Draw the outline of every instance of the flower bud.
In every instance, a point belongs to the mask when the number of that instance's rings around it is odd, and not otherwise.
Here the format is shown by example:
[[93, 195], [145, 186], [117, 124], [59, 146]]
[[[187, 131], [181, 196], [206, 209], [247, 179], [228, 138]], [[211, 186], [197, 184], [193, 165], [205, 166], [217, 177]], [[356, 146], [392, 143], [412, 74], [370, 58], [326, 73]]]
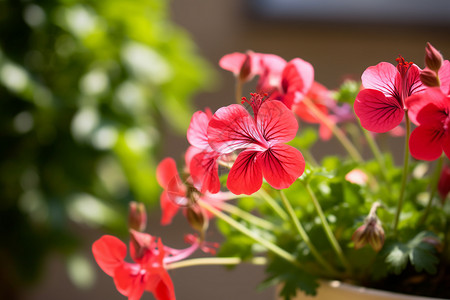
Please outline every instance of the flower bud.
[[146, 227], [147, 220], [147, 216], [144, 204], [138, 202], [132, 201], [129, 205], [129, 213], [128, 224], [130, 229], [133, 229], [137, 231], [144, 231]]
[[138, 261], [145, 258], [143, 257], [148, 254], [149, 254], [149, 251], [152, 247], [152, 243], [154, 242], [154, 238], [150, 235], [146, 233], [135, 231], [137, 230], [131, 229], [129, 230], [130, 234], [130, 254], [133, 259], [133, 260]]
[[428, 87], [438, 87], [440, 86], [440, 82], [436, 72], [428, 68], [426, 68], [420, 72], [420, 79], [423, 84]]
[[203, 211], [200, 207], [196, 205], [191, 205], [193, 206], [188, 206], [186, 210], [186, 216], [187, 220], [193, 229], [197, 230], [200, 233], [201, 237], [208, 227], [209, 223], [208, 219], [205, 215]]
[[365, 221], [364, 224], [357, 229], [352, 236], [352, 239], [354, 243], [355, 249], [359, 249], [363, 247], [368, 243], [376, 252], [380, 251], [384, 244], [385, 238], [384, 231], [378, 218], [376, 214], [377, 209], [383, 205], [379, 202], [375, 202], [372, 206], [368, 216]]
[[450, 168], [448, 165], [444, 165], [442, 170], [438, 184], [438, 191], [441, 197], [443, 203], [446, 199], [450, 191]]
[[436, 72], [438, 72], [443, 62], [443, 58], [439, 51], [434, 48], [430, 43], [427, 43], [426, 49], [425, 60], [425, 66], [430, 69]]

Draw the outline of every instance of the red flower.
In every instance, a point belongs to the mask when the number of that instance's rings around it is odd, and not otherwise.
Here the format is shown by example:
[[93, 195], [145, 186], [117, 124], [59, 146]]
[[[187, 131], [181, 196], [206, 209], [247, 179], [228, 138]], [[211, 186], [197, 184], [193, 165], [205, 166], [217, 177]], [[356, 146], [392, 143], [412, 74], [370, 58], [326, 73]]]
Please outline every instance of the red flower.
[[411, 97], [408, 101], [408, 105], [411, 111], [417, 114], [416, 121], [419, 126], [415, 128], [410, 137], [409, 144], [411, 154], [414, 158], [429, 161], [434, 160], [440, 157], [443, 151], [450, 158], [450, 96], [444, 94], [440, 88], [429, 88], [425, 93]]
[[[186, 183], [182, 181], [178, 173], [174, 159], [170, 158], [164, 158], [159, 164], [156, 171], [157, 181], [164, 190], [160, 197], [160, 203], [162, 211], [162, 215], [161, 224], [164, 225], [170, 224], [180, 207], [185, 207], [190, 205], [194, 205], [198, 198], [209, 203], [218, 209], [223, 201], [229, 199], [229, 196], [225, 193], [220, 192], [212, 195], [210, 192], [202, 193], [195, 188], [192, 184], [192, 181], [189, 177]], [[211, 213], [207, 213], [207, 217], [211, 217]]]
[[420, 69], [412, 63], [405, 62], [403, 58], [399, 56], [397, 67], [387, 62], [382, 62], [375, 66], [370, 67], [365, 70], [361, 78], [364, 89], [358, 93], [354, 106], [355, 113], [360, 119], [362, 126], [366, 129], [375, 132], [386, 132], [394, 128], [401, 123], [407, 106], [405, 103], [406, 99], [412, 95], [422, 92], [425, 88], [422, 84], [419, 77]]
[[260, 69], [260, 59], [259, 54], [255, 53], [252, 51], [247, 51], [245, 54], [243, 53], [236, 52], [226, 55], [221, 58], [219, 62], [219, 66], [225, 70], [230, 71], [240, 80], [244, 82], [249, 81], [256, 75], [259, 75]]
[[254, 113], [252, 117], [243, 106], [233, 104], [218, 110], [214, 115], [209, 124], [208, 131], [209, 142], [212, 148], [221, 153], [230, 153], [236, 150], [243, 150], [238, 156], [231, 169], [227, 181], [227, 186], [233, 194], [252, 194], [260, 189], [264, 177], [271, 186], [278, 189], [288, 188], [303, 172], [305, 167], [304, 159], [299, 150], [284, 144], [294, 138], [298, 128], [298, 124], [293, 114], [285, 105], [278, 101], [264, 101], [260, 95], [252, 94], [251, 105]]
[[[118, 291], [130, 300], [136, 300], [140, 299], [144, 291], [152, 292], [157, 300], [174, 300], [175, 296], [173, 284], [170, 277], [165, 268], [165, 264], [164, 260], [169, 257], [160, 239], [155, 238], [147, 234], [131, 231], [132, 235], [132, 241], [130, 244], [130, 250], [131, 256], [135, 263], [129, 263], [124, 261], [127, 254], [127, 248], [125, 244], [116, 237], [108, 235], [103, 236], [93, 244], [92, 249], [93, 254], [97, 263], [104, 272], [113, 278]], [[189, 252], [193, 253], [190, 248]]]

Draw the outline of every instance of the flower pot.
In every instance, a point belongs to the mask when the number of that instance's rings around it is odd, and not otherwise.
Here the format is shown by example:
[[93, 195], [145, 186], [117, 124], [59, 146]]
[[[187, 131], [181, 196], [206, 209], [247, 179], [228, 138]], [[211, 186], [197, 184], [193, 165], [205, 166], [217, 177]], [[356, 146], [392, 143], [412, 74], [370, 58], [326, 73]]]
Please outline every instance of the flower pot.
[[[397, 300], [446, 300], [442, 298], [434, 298], [402, 294], [356, 286], [338, 281], [322, 281], [316, 296], [307, 296], [303, 293], [297, 293], [297, 295], [293, 300], [368, 300], [390, 300], [388, 299]], [[282, 300], [282, 297], [277, 299]]]

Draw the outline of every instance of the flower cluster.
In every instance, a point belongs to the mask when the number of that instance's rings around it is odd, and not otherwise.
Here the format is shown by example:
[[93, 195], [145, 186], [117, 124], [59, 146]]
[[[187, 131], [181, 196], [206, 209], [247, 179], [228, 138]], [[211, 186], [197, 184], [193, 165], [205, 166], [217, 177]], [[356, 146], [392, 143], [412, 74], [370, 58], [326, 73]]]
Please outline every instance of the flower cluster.
[[[139, 299], [145, 290], [153, 293], [158, 300], [175, 299], [174, 287], [166, 270], [196, 264], [227, 264], [250, 263], [266, 265], [267, 283], [282, 283], [281, 296], [288, 300], [300, 289], [309, 294], [315, 294], [319, 278], [343, 280], [378, 287], [388, 282], [397, 282], [393, 288], [410, 291], [412, 281], [420, 292], [432, 282], [436, 289], [426, 291], [434, 295], [447, 295], [441, 288], [450, 276], [448, 262], [450, 251], [450, 207], [447, 199], [450, 189], [450, 64], [430, 43], [425, 47], [425, 69], [399, 56], [394, 66], [386, 61], [367, 68], [362, 75], [360, 83], [346, 80], [338, 90], [331, 91], [314, 80], [314, 66], [299, 57], [288, 61], [276, 55], [251, 52], [227, 54], [220, 61], [218, 65], [234, 74], [236, 81], [235, 103], [219, 108], [214, 114], [208, 109], [194, 113], [186, 137], [190, 145], [184, 156], [184, 167], [179, 171], [175, 160], [169, 157], [162, 160], [155, 171], [163, 191], [160, 198], [162, 212], [161, 225], [169, 225], [180, 209], [197, 235], [189, 235], [191, 246], [184, 250], [176, 250], [163, 245], [161, 240], [142, 232], [146, 218], [140, 205], [132, 204], [130, 212], [130, 254], [135, 263], [125, 263], [126, 245], [113, 236], [104, 236], [92, 245], [94, 256], [102, 270], [113, 278], [119, 292], [131, 299]], [[184, 260], [197, 249], [212, 252], [206, 241], [208, 226], [213, 217], [222, 220], [220, 228], [226, 238], [215, 259]], [[333, 135], [348, 153], [348, 157], [342, 158], [334, 154], [317, 162], [311, 149], [319, 138], [326, 144]], [[381, 151], [377, 143], [388, 132], [397, 138], [404, 135], [405, 145], [403, 165], [397, 167], [388, 148]], [[251, 82], [254, 77], [258, 77], [253, 93], [247, 98], [242, 96], [242, 86]], [[362, 154], [367, 146], [373, 154], [373, 158], [366, 158]], [[310, 124], [299, 129], [299, 122]]]

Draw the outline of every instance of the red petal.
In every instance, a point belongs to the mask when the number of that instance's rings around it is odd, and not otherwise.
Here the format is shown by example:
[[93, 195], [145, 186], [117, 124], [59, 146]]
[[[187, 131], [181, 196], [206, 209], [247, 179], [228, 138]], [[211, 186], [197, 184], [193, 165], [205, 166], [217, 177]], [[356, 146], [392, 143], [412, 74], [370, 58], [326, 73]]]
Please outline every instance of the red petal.
[[282, 80], [283, 88], [285, 92], [290, 91], [298, 91], [305, 95], [310, 89], [313, 83], [314, 79], [314, 71], [313, 66], [309, 63], [299, 58], [295, 58], [288, 63], [283, 71], [282, 76]]
[[265, 101], [259, 110], [257, 120], [257, 125], [260, 132], [262, 133], [265, 140], [273, 143], [284, 142], [288, 142], [294, 138], [298, 129], [298, 123], [293, 113], [282, 103], [278, 101]]
[[396, 94], [398, 90], [395, 85], [397, 75], [399, 74], [395, 66], [389, 63], [385, 62], [381, 62], [375, 66], [371, 66], [364, 71], [361, 78], [363, 87], [366, 89], [372, 89], [377, 90], [383, 93], [387, 97], [392, 97]]
[[159, 275], [160, 276], [155, 288], [154, 287], [153, 294], [154, 294], [156, 299], [159, 300], [176, 300], [175, 295], [173, 283], [167, 271], [163, 270], [162, 270]]
[[282, 189], [287, 188], [299, 177], [303, 174], [305, 167], [305, 161], [300, 151], [288, 145], [282, 144], [276, 144], [267, 150], [261, 153], [257, 156], [258, 164], [261, 166], [264, 177], [271, 186], [277, 189]]
[[165, 189], [167, 189], [167, 187], [170, 181], [175, 177], [179, 177], [177, 169], [175, 160], [169, 157], [162, 160], [157, 167], [156, 174], [158, 183]]
[[256, 128], [254, 120], [242, 105], [233, 104], [226, 107], [220, 108], [213, 116], [208, 127], [208, 135], [209, 143], [215, 151], [222, 154], [226, 153], [230, 153], [238, 149], [245, 148], [251, 145], [258, 144], [263, 140]]
[[444, 94], [449, 95], [450, 93], [450, 62], [447, 60], [445, 60], [439, 70], [438, 74], [441, 85], [441, 90], [442, 90]]
[[218, 173], [217, 155], [213, 153], [209, 152], [203, 152], [194, 156], [190, 164], [190, 173], [192, 177], [194, 185], [197, 189], [203, 193], [207, 191], [214, 193], [219, 192], [220, 188], [220, 183]]
[[114, 276], [114, 280], [116, 287], [119, 292], [125, 296], [128, 296], [128, 300], [139, 300], [144, 292], [145, 287], [145, 283], [143, 279], [143, 275], [140, 273], [140, 269], [139, 265], [135, 264], [130, 264], [126, 263], [120, 267], [115, 270]]
[[234, 52], [235, 53], [228, 54], [222, 57], [219, 62], [219, 66], [223, 69], [229, 71], [230, 71], [236, 75], [238, 75], [240, 72], [242, 65], [246, 58], [246, 54], [242, 53]]
[[446, 98], [448, 97], [442, 93], [441, 89], [437, 88], [430, 88], [423, 93], [414, 95], [408, 98], [406, 103], [408, 108], [409, 115], [412, 121], [416, 124], [424, 124], [428, 123], [441, 122], [447, 117], [445, 111], [450, 108], [450, 99]]
[[192, 117], [189, 127], [187, 131], [187, 138], [190, 144], [194, 146], [203, 150], [210, 148], [208, 141], [207, 130], [208, 125], [209, 121], [212, 116], [208, 116], [205, 112], [197, 111]]
[[114, 270], [118, 267], [122, 265], [127, 254], [127, 247], [122, 241], [117, 238], [109, 235], [105, 235], [93, 243], [92, 250], [95, 259], [97, 263], [104, 272], [110, 276], [114, 276]]
[[421, 125], [415, 129], [411, 134], [409, 142], [410, 152], [413, 157], [417, 159], [431, 161], [436, 159], [440, 157], [443, 150], [442, 145], [445, 134], [442, 127], [439, 127], [439, 123], [431, 124]]
[[229, 173], [227, 181], [227, 186], [230, 191], [235, 194], [245, 194], [249, 195], [259, 190], [262, 184], [263, 177], [261, 168], [260, 164], [256, 163], [255, 158], [259, 152], [255, 151], [248, 150], [240, 153], [238, 156]]
[[171, 223], [173, 218], [176, 214], [178, 212], [179, 206], [171, 200], [168, 196], [167, 191], [163, 191], [160, 198], [160, 204], [162, 212], [161, 223], [161, 225], [167, 225]]
[[389, 131], [401, 123], [404, 113], [403, 109], [395, 98], [385, 96], [382, 92], [371, 89], [366, 89], [359, 92], [354, 103], [354, 109], [356, 114], [359, 118], [363, 127], [368, 130], [380, 133]]

